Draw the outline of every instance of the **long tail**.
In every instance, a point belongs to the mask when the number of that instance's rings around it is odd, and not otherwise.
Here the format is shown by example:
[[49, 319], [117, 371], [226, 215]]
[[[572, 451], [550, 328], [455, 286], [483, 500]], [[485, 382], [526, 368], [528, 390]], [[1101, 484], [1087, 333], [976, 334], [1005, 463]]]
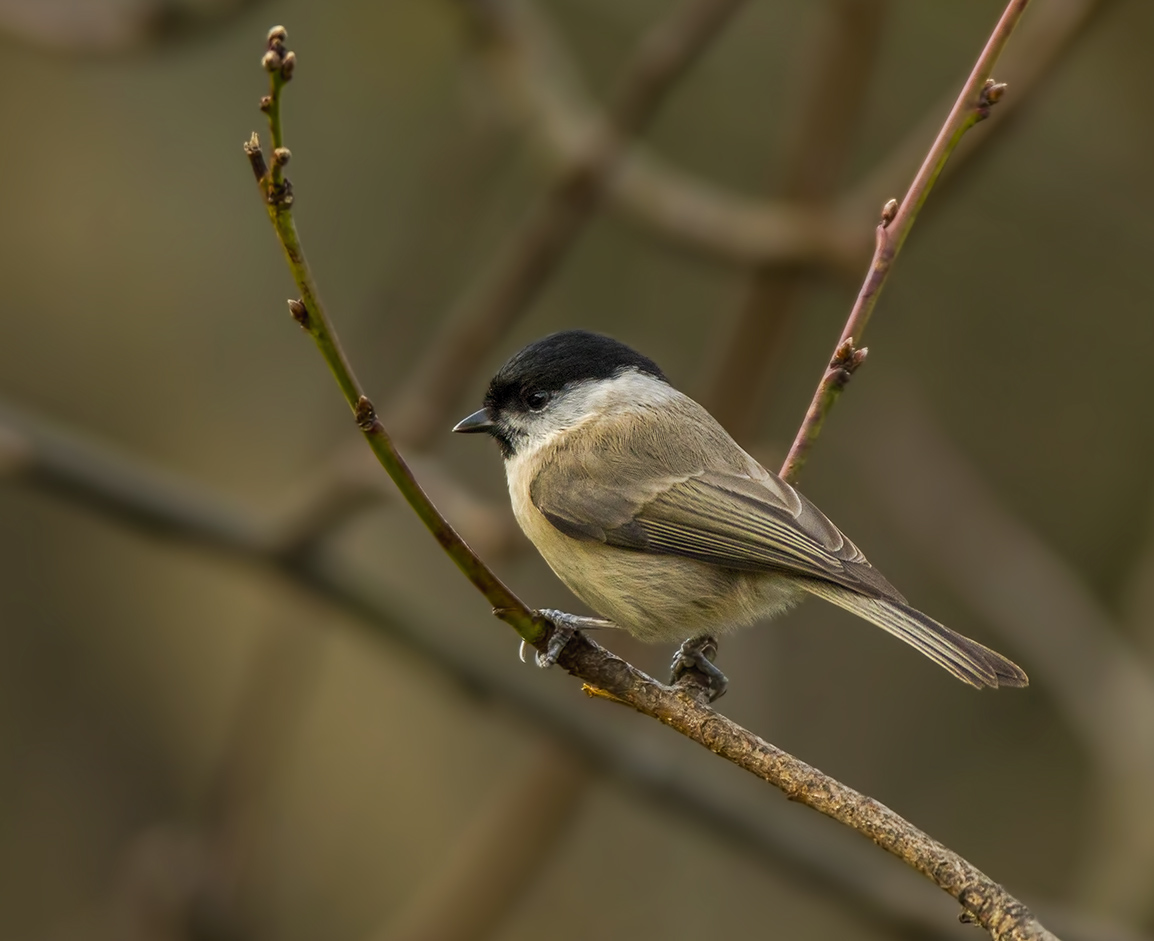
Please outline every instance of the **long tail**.
[[1029, 679], [1025, 672], [1010, 660], [979, 643], [953, 631], [919, 611], [901, 602], [870, 597], [828, 582], [812, 581], [803, 585], [807, 591], [855, 614], [904, 641], [964, 682], [976, 687], [1026, 687]]

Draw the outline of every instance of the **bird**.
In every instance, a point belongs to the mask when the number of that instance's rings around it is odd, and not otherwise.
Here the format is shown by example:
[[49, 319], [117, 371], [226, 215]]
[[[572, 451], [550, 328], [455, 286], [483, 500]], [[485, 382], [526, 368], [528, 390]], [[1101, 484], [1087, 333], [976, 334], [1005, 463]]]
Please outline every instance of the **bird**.
[[898, 638], [973, 687], [1026, 687], [1027, 674], [1007, 658], [918, 611], [808, 498], [748, 454], [704, 407], [676, 389], [654, 361], [612, 337], [575, 328], [547, 335], [516, 352], [489, 381], [481, 408], [455, 425], [454, 433], [486, 433], [496, 440], [503, 458], [513, 512], [522, 530], [560, 580], [600, 617], [579, 616], [548, 608], [540, 612], [557, 627], [538, 665], [553, 663], [576, 629], [613, 626], [645, 642], [681, 643], [673, 664], [674, 681], [693, 669], [704, 679], [711, 699], [723, 694], [729, 681], [714, 663], [718, 635], [778, 615], [812, 595], [845, 609]]

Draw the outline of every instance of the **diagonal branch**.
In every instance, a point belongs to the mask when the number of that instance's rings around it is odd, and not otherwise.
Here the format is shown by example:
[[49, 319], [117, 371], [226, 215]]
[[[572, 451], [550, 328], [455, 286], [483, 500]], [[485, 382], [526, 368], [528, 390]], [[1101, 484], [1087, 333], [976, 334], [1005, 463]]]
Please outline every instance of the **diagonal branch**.
[[1011, 0], [994, 29], [901, 203], [892, 200], [883, 208], [881, 221], [875, 231], [875, 252], [863, 284], [781, 471], [782, 477], [792, 482], [799, 476], [809, 451], [820, 433], [823, 422], [853, 373], [864, 360], [867, 352], [860, 342], [897, 255], [909, 234], [915, 219], [951, 154], [969, 129], [988, 116], [990, 109], [1001, 97], [1006, 85], [995, 84], [989, 74], [1029, 4], [1029, 0]]
[[[807, 207], [785, 203], [752, 201], [673, 167], [636, 139], [626, 142], [604, 184], [604, 193], [614, 207], [662, 238], [738, 264], [763, 263], [823, 266], [856, 276], [861, 254], [859, 226], [840, 223], [844, 214], [815, 213]], [[537, 6], [517, 0], [493, 0], [473, 7], [477, 50], [498, 92], [515, 118], [528, 120], [557, 174], [565, 175], [585, 159], [606, 120], [578, 76], [576, 66], [545, 13]]]
[[[816, 215], [824, 215], [847, 159], [874, 63], [880, 52], [880, 39], [887, 7], [878, 0], [842, 0], [830, 4], [812, 57], [814, 73], [787, 157], [782, 196], [809, 208]], [[811, 270], [774, 263], [760, 266], [753, 273], [749, 292], [712, 371], [705, 402], [710, 411], [737, 440], [749, 437], [763, 400], [767, 382], [779, 356], [790, 324], [814, 275]]]
[[[559, 665], [583, 681], [588, 692], [625, 704], [658, 720], [778, 788], [791, 799], [807, 805], [861, 833], [908, 864], [958, 900], [966, 919], [981, 924], [998, 941], [1054, 938], [1019, 901], [969, 863], [879, 803], [851, 789], [770, 744], [706, 706], [686, 688], [665, 687], [579, 633], [562, 649]], [[494, 613], [515, 628], [526, 641], [541, 649], [547, 647], [551, 625], [524, 605], [470, 549], [424, 494], [400, 456], [356, 380], [322, 306], [293, 222], [291, 185], [276, 172], [285, 162], [279, 115], [279, 98], [288, 79], [284, 64], [295, 59], [285, 48], [286, 31], [278, 26], [269, 33], [269, 47], [263, 62], [270, 75], [270, 96], [261, 105], [269, 115], [274, 148], [272, 170], [266, 165], [255, 133], [244, 148], [301, 297], [288, 305], [296, 321], [310, 334], [330, 368], [371, 448], [419, 517], [466, 576], [494, 607]], [[668, 47], [658, 45], [653, 53], [655, 75], [675, 58]], [[624, 116], [634, 115], [639, 106], [626, 95], [621, 106]]]
[[559, 664], [597, 690], [669, 726], [784, 792], [788, 799], [802, 803], [859, 832], [927, 877], [962, 904], [962, 918], [981, 924], [996, 941], [1056, 940], [1023, 905], [978, 869], [874, 799], [857, 792], [762, 739], [684, 692], [663, 686], [579, 633], [562, 652]]
[[289, 62], [295, 66], [295, 54], [285, 49], [286, 33], [282, 27], [274, 27], [269, 33], [268, 50], [261, 61], [270, 76], [270, 94], [261, 100], [261, 108], [268, 116], [273, 147], [271, 168], [265, 161], [256, 133], [243, 145], [301, 298], [289, 301], [290, 314], [313, 339], [335, 379], [371, 449], [412, 508], [466, 577], [491, 601], [501, 617], [513, 626], [528, 643], [539, 643], [546, 635], [546, 622], [531, 612], [475, 554], [432, 504], [384, 430], [369, 399], [364, 394], [324, 310], [298, 236], [292, 214], [293, 197], [291, 185], [281, 170], [290, 157], [284, 145], [280, 119], [281, 92], [293, 74]]
[[[446, 318], [423, 360], [417, 365], [388, 421], [398, 439], [416, 448], [427, 447], [470, 380], [477, 361], [531, 302], [561, 261], [597, 207], [606, 184], [628, 141], [650, 121], [672, 85], [694, 62], [744, 0], [684, 0], [677, 10], [645, 36], [612, 96], [604, 122], [577, 161], [564, 168], [504, 247], [481, 285]], [[493, 14], [489, 3], [476, 3], [478, 17]]]
[[[998, 70], [1014, 93], [999, 105], [999, 126], [1004, 128], [1011, 115], [1016, 115], [1031, 97], [1026, 94], [1050, 74], [1061, 62], [1072, 44], [1085, 37], [1092, 19], [1107, 6], [1109, 0], [1050, 0], [1035, 8], [1016, 34], [1013, 54], [1007, 54]], [[937, 116], [951, 106], [948, 96], [935, 103], [926, 113], [891, 149], [881, 162], [839, 199], [836, 215], [845, 220], [868, 220], [919, 164], [925, 150], [925, 141], [932, 139], [939, 125]], [[991, 135], [968, 135], [952, 155], [948, 175], [953, 174], [961, 161], [967, 161], [980, 148], [988, 147]]]

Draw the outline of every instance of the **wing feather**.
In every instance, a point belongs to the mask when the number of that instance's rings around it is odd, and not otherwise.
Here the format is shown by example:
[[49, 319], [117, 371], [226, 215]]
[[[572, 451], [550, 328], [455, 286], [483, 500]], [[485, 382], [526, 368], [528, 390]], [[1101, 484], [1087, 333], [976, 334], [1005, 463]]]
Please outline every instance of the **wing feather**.
[[[547, 462], [529, 488], [531, 501], [554, 527], [574, 539], [600, 542], [630, 550], [680, 556], [731, 569], [750, 571], [780, 571], [827, 580], [869, 595], [905, 601], [899, 592], [869, 564], [863, 553], [807, 499], [775, 475], [767, 471], [725, 436], [726, 452], [699, 455], [637, 454], [610, 446], [575, 450], [582, 458]], [[656, 466], [670, 472], [661, 476], [643, 472]]]
[[808, 591], [859, 616], [905, 642], [964, 682], [976, 687], [1023, 687], [1028, 685], [1028, 678], [1023, 670], [1011, 661], [985, 646], [948, 628], [909, 605], [891, 600], [866, 597], [838, 586], [814, 580], [801, 585]]

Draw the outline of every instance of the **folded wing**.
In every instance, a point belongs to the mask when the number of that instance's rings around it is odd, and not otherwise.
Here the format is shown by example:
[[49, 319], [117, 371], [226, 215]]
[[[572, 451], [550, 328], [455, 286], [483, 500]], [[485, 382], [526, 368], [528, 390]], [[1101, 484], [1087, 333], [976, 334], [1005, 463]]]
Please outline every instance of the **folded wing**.
[[[576, 539], [597, 541], [624, 549], [691, 558], [709, 564], [746, 571], [782, 572], [796, 577], [801, 588], [859, 616], [904, 641], [966, 683], [979, 687], [1026, 686], [1026, 674], [1008, 659], [917, 611], [868, 561], [859, 549], [801, 494], [741, 453], [751, 465], [748, 476], [696, 465], [664, 478], [643, 477], [635, 466], [621, 466], [616, 473], [603, 467], [577, 479], [546, 467], [531, 489], [531, 500], [557, 529]], [[632, 481], [615, 489], [597, 485], [597, 480]]]

